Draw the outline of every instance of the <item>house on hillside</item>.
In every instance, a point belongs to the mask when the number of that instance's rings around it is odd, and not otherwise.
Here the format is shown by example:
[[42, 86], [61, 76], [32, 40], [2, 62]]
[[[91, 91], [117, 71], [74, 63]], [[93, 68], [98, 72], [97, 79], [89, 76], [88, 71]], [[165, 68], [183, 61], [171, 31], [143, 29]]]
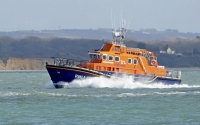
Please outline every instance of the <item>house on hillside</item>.
[[159, 53], [166, 54], [175, 54], [175, 50], [171, 48], [167, 45], [165, 47], [161, 46], [159, 46]]

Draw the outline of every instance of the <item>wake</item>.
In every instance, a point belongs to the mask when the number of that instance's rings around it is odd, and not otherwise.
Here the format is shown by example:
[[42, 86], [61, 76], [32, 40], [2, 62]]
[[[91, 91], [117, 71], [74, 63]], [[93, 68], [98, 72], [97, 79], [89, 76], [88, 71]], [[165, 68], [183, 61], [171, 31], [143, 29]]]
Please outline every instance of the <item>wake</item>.
[[[190, 85], [186, 84], [174, 85], [168, 85], [160, 83], [148, 84], [147, 84], [140, 82], [133, 81], [133, 77], [131, 76], [125, 76], [125, 75], [119, 78], [119, 77], [106, 78], [104, 77], [95, 77], [83, 79], [78, 79], [73, 81], [69, 83], [64, 82], [60, 82], [60, 84], [64, 84], [64, 88], [122, 88], [129, 89], [146, 88], [161, 88], [159, 89], [166, 88], [199, 88], [200, 86], [200, 85]], [[46, 84], [45, 88], [55, 88], [52, 82], [51, 81]]]

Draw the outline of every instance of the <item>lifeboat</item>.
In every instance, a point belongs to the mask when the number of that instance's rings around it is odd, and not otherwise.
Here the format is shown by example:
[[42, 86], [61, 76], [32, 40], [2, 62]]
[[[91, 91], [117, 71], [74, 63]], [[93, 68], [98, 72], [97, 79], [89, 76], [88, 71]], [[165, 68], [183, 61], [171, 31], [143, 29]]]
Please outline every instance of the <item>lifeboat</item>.
[[153, 52], [151, 52], [145, 49], [126, 47], [125, 42], [125, 36], [126, 30], [125, 28], [121, 28], [120, 32], [112, 30], [113, 37], [112, 41], [105, 42], [101, 49], [97, 50], [93, 50], [88, 53], [90, 60], [86, 61], [80, 60], [82, 61], [72, 60], [74, 59], [60, 58], [52, 57], [54, 60], [54, 64], [50, 64], [46, 63], [46, 68], [55, 87], [58, 88], [64, 88], [64, 84], [61, 83], [69, 84], [76, 79], [83, 79], [91, 77], [98, 77], [102, 76], [104, 77], [111, 78], [115, 74], [119, 75], [118, 76], [126, 74], [127, 75], [133, 76], [133, 85], [135, 81], [139, 81], [144, 84], [159, 83], [170, 85], [177, 84], [181, 84], [181, 71], [172, 71], [166, 70], [165, 66], [160, 66], [156, 57]]

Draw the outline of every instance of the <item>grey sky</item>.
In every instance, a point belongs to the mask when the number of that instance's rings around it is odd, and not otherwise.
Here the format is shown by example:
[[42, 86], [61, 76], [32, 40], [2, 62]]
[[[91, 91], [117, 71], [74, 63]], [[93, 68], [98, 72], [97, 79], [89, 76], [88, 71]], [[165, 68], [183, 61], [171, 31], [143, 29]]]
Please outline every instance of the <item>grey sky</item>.
[[160, 31], [163, 31], [167, 29], [177, 29], [181, 32], [196, 32], [200, 33], [200, 0], [0, 0], [0, 31], [6, 31], [29, 30], [41, 30], [48, 29], [46, 30], [63, 29], [78, 29], [101, 28], [111, 28], [111, 9], [112, 7], [113, 17], [115, 17], [115, 21], [116, 27], [119, 27], [121, 9], [124, 20], [125, 18], [128, 23], [130, 21], [129, 29], [137, 30], [149, 28], [154, 28]]

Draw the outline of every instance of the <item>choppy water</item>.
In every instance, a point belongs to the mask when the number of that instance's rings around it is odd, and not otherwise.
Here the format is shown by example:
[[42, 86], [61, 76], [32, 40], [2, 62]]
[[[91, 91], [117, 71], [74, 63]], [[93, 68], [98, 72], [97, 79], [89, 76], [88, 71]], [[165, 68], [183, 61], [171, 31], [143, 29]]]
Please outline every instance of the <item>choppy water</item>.
[[128, 124], [143, 125], [160, 125], [164, 124], [183, 125], [200, 125], [200, 70], [184, 70], [182, 73], [182, 84], [180, 85], [169, 86], [160, 84], [147, 85], [140, 83], [131, 83], [131, 78], [127, 77], [123, 78], [123, 80], [97, 78], [82, 80], [84, 81], [76, 81], [62, 89], [56, 89], [54, 88], [46, 71], [16, 72], [0, 72], [0, 124], [19, 125], [31, 124], [38, 125], [57, 125], [80, 124], [88, 125], [93, 124], [100, 124], [104, 125], [113, 124], [120, 124], [124, 125]]

